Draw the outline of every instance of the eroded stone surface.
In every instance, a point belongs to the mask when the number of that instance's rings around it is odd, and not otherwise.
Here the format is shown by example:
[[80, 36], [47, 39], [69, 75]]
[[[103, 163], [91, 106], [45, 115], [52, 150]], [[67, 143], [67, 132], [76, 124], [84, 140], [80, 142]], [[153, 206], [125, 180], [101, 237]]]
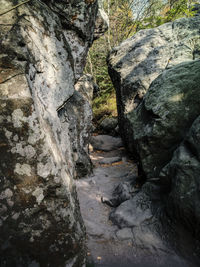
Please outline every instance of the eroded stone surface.
[[130, 151], [134, 151], [133, 139], [132, 135], [134, 130], [129, 114], [133, 113], [142, 101], [152, 82], [165, 70], [173, 67], [182, 62], [186, 62], [199, 59], [200, 44], [199, 35], [200, 23], [199, 25], [200, 16], [190, 18], [184, 18], [168, 23], [162, 25], [154, 29], [142, 30], [129, 39], [125, 40], [120, 46], [113, 49], [110, 54], [108, 62], [109, 73], [116, 89], [120, 131], [126, 145]]
[[109, 60], [109, 71], [117, 92], [120, 130], [122, 134], [123, 140], [127, 147], [139, 161], [140, 174], [147, 179], [146, 188], [149, 192], [151, 198], [165, 205], [168, 214], [179, 225], [184, 224], [199, 240], [199, 208], [200, 204], [199, 197], [199, 142], [198, 125], [194, 122], [200, 115], [199, 103], [200, 83], [199, 77], [200, 63], [199, 57], [200, 53], [199, 24], [200, 18], [198, 12], [194, 18], [183, 18], [156, 28], [139, 32], [131, 38], [125, 41], [111, 52]]
[[124, 202], [110, 215], [110, 219], [120, 227], [131, 227], [138, 226], [146, 222], [151, 220], [153, 216], [151, 210], [150, 203], [148, 199], [146, 201], [146, 197], [143, 193], [139, 193], [131, 199]]
[[132, 135], [134, 146], [140, 158], [142, 168], [148, 179], [149, 178], [158, 177], [160, 171], [171, 158], [174, 151], [184, 138], [192, 123], [200, 113], [199, 100], [200, 92], [199, 87], [200, 81], [198, 73], [200, 66], [200, 61], [196, 60], [188, 63], [183, 63], [163, 72], [151, 85], [151, 86], [143, 101], [136, 111], [127, 115], [133, 127], [133, 135]]
[[163, 168], [160, 174], [161, 179], [172, 180], [171, 189], [167, 203], [167, 207], [168, 213], [172, 218], [176, 218], [184, 223], [193, 233], [197, 238], [200, 238], [199, 227], [200, 218], [199, 214], [200, 210], [199, 196], [200, 198], [199, 189], [200, 165], [200, 123], [200, 116], [194, 122], [191, 127], [185, 139], [177, 149], [174, 153], [172, 158], [170, 162]]
[[[73, 150], [75, 146], [79, 157], [80, 148], [85, 149], [87, 141], [87, 129], [91, 115], [91, 109], [82, 96], [75, 92], [74, 86], [76, 81], [82, 74], [88, 49], [92, 42], [97, 10], [97, 1], [39, 1], [35, 0], [22, 5], [0, 17], [0, 34], [1, 38], [0, 49], [0, 142], [0, 194], [1, 198], [0, 211], [0, 266], [83, 266], [85, 261], [85, 250], [84, 246], [85, 232], [76, 195], [76, 191], [73, 179], [76, 175], [76, 165], [77, 157]], [[58, 115], [58, 112], [72, 111], [72, 120], [63, 122]], [[15, 1], [5, 0], [0, 0], [0, 6], [6, 10], [16, 5]], [[74, 145], [70, 134], [70, 126], [75, 116], [80, 120], [75, 120]], [[83, 111], [88, 125], [84, 125], [83, 118], [78, 114]], [[79, 109], [80, 103], [84, 105]], [[80, 126], [80, 130], [76, 129]]]
[[108, 135], [99, 135], [97, 136], [92, 136], [90, 139], [90, 143], [92, 146], [94, 150], [110, 151], [116, 149], [120, 147], [122, 147], [122, 142], [121, 138], [117, 137], [113, 137]]

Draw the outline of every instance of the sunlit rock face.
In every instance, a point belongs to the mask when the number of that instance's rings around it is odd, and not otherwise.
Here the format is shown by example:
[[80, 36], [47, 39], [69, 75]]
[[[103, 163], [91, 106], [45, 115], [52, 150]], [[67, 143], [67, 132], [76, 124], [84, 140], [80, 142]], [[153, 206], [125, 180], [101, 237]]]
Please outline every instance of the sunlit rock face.
[[[85, 250], [84, 246], [85, 234], [76, 194], [73, 178], [77, 176], [76, 163], [82, 154], [80, 147], [86, 153], [88, 130], [91, 118], [91, 108], [87, 100], [73, 88], [82, 73], [88, 49], [92, 42], [98, 1], [39, 1], [35, 0], [21, 6], [0, 17], [0, 159], [0, 266], [84, 266]], [[5, 10], [9, 9], [15, 5], [16, 1], [6, 0], [0, 0], [0, 5]], [[76, 129], [73, 134], [74, 143], [73, 145], [71, 132], [72, 120], [76, 125]], [[62, 112], [66, 115], [63, 121]], [[72, 114], [67, 114], [68, 110]]]
[[[150, 185], [153, 180], [160, 188], [160, 196], [165, 202], [168, 214], [186, 225], [190, 230], [195, 229], [198, 233], [200, 220], [199, 213], [200, 200], [199, 187], [199, 145], [200, 137], [198, 124], [194, 122], [200, 114], [200, 80], [199, 76], [200, 66], [200, 41], [199, 37], [200, 25], [200, 15], [192, 18], [183, 18], [173, 22], [165, 24], [157, 28], [138, 32], [135, 36], [125, 41], [111, 52], [108, 62], [109, 66], [109, 72], [116, 89], [117, 95], [120, 130], [124, 141], [128, 149], [138, 157], [141, 174], [147, 178]], [[152, 197], [155, 192], [151, 191]]]
[[104, 0], [99, 0], [98, 3], [99, 3], [99, 7], [97, 16], [95, 26], [94, 39], [96, 39], [103, 35], [108, 29], [109, 25], [109, 18], [103, 7]]
[[129, 39], [125, 40], [120, 46], [113, 49], [110, 54], [108, 61], [109, 73], [116, 89], [117, 97], [117, 103], [120, 129], [124, 142], [130, 151], [134, 151], [133, 136], [133, 127], [128, 117], [132, 114], [142, 101], [151, 84], [163, 71], [171, 68], [183, 62], [194, 60], [200, 58], [199, 46], [200, 46], [199, 36], [200, 24], [200, 16], [195, 17], [190, 19], [184, 18], [165, 24], [153, 29], [142, 30]]

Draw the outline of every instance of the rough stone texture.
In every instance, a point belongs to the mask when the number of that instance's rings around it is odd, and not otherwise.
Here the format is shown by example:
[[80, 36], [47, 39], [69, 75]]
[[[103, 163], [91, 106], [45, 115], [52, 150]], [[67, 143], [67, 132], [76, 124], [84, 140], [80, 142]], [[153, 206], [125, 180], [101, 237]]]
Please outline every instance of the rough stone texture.
[[199, 190], [200, 182], [199, 178], [200, 176], [200, 116], [194, 122], [185, 139], [179, 147], [174, 153], [172, 159], [163, 169], [160, 175], [161, 179], [172, 179], [171, 191], [167, 200], [167, 209], [172, 218], [176, 217], [180, 220], [191, 229], [196, 236], [200, 239], [200, 231], [199, 227], [200, 217], [200, 194]]
[[132, 199], [131, 199], [124, 202], [110, 214], [110, 219], [121, 228], [128, 227], [133, 227], [141, 225], [146, 222], [150, 221], [151, 220], [153, 216], [151, 210], [151, 203], [148, 196], [146, 196], [142, 191], [135, 195]]
[[133, 177], [129, 177], [129, 180], [121, 182], [114, 190], [112, 196], [112, 198], [108, 199], [103, 198], [102, 201], [104, 203], [112, 207], [116, 207], [127, 200], [131, 199], [139, 190], [138, 187], [137, 177], [131, 176]]
[[[85, 149], [85, 138], [87, 125], [83, 125], [83, 116], [80, 116], [75, 125], [74, 139], [77, 144], [73, 145], [70, 130], [75, 117], [80, 111], [91, 117], [89, 105], [78, 92], [74, 92], [75, 81], [81, 76], [89, 45], [93, 39], [93, 33], [97, 8], [97, 1], [51, 1], [32, 1], [19, 7], [0, 17], [0, 120], [0, 200], [0, 263], [1, 267], [16, 266], [80, 266], [84, 265], [85, 252], [84, 245], [85, 234], [78, 203], [73, 178], [76, 174], [75, 170], [77, 159], [74, 153], [74, 147]], [[0, 5], [5, 11], [15, 5], [17, 1], [5, 0], [0, 0]], [[71, 120], [67, 122], [66, 109], [73, 113]], [[59, 118], [58, 114], [64, 114], [66, 120], [62, 123], [63, 117]], [[78, 158], [81, 155], [77, 151]], [[80, 131], [76, 130], [80, 126]]]
[[129, 240], [133, 238], [133, 236], [132, 232], [130, 228], [125, 228], [118, 230], [116, 233], [117, 238], [120, 240]]
[[120, 46], [113, 49], [110, 54], [108, 61], [109, 73], [116, 89], [120, 131], [124, 141], [129, 150], [133, 151], [133, 140], [132, 135], [133, 127], [129, 119], [128, 115], [140, 104], [150, 85], [165, 69], [168, 69], [182, 62], [194, 60], [200, 58], [200, 41], [199, 37], [200, 23], [200, 17], [199, 16], [188, 19], [184, 18], [180, 19], [173, 22], [162, 25], [154, 29], [142, 30], [140, 31], [131, 38], [123, 42]]
[[115, 149], [119, 149], [117, 148], [122, 147], [122, 142], [121, 138], [117, 137], [113, 137], [108, 135], [100, 135], [96, 136], [92, 136], [90, 140], [90, 144], [91, 144], [94, 150], [110, 151]]
[[88, 50], [92, 43], [93, 39], [93, 32], [95, 27], [96, 15], [98, 11], [98, 7], [97, 0], [83, 0], [69, 1], [63, 0], [59, 1], [51, 0], [43, 0], [50, 8], [52, 10], [57, 14], [59, 14], [60, 19], [61, 23], [63, 29], [65, 29], [64, 34], [67, 41], [70, 46], [72, 54], [74, 58], [74, 64], [75, 78], [79, 79], [82, 74], [85, 64]]
[[[90, 155], [94, 165], [93, 174], [76, 181], [78, 194], [80, 199], [80, 205], [87, 232], [88, 256], [88, 266], [119, 267], [125, 266], [128, 267], [132, 266], [143, 267], [177, 267], [200, 266], [198, 261], [193, 266], [195, 247], [199, 247], [195, 244], [194, 239], [189, 239], [185, 232], [178, 227], [174, 232], [172, 223], [167, 216], [162, 216], [162, 225], [156, 216], [157, 210], [156, 208], [153, 216], [143, 218], [149, 211], [151, 205], [147, 191], [146, 184], [142, 186], [142, 191], [137, 194], [136, 190], [140, 190], [141, 186], [134, 189], [134, 183], [129, 182], [136, 180], [137, 174], [137, 166], [131, 161], [121, 162], [121, 164], [101, 166], [98, 165], [102, 159], [106, 159], [111, 156], [116, 156], [122, 153], [122, 148], [111, 152], [94, 151]], [[116, 188], [115, 193], [119, 193], [122, 197], [126, 196], [130, 197], [130, 187], [134, 192], [137, 208], [130, 201], [129, 214], [127, 208], [123, 214], [124, 219], [129, 218], [134, 221], [135, 217], [138, 224], [130, 228], [124, 227], [124, 221], [121, 230], [109, 220], [109, 213], [114, 209], [101, 203], [103, 199], [110, 200], [114, 188]], [[172, 247], [167, 241], [172, 237], [175, 243]], [[182, 248], [182, 254], [176, 255], [177, 247]], [[143, 212], [147, 209], [148, 212]]]
[[[199, 76], [200, 64], [200, 40], [199, 36], [200, 26], [200, 15], [192, 18], [185, 18], [166, 24], [154, 29], [141, 31], [131, 38], [127, 40], [111, 52], [109, 60], [109, 71], [117, 92], [120, 130], [124, 141], [129, 150], [137, 154], [140, 164], [140, 169], [147, 179], [147, 183], [142, 188], [143, 193], [147, 191], [152, 200], [159, 201], [160, 198], [165, 202], [168, 214], [179, 222], [184, 223], [199, 239], [199, 213], [200, 209], [199, 182], [200, 167], [199, 160], [199, 128], [200, 80]], [[124, 212], [129, 208], [125, 208], [118, 216], [118, 221], [120, 221]]]
[[98, 164], [110, 164], [114, 163], [119, 162], [122, 160], [122, 157], [118, 156], [114, 157], [104, 158], [98, 162], [100, 163]]
[[75, 162], [75, 171], [76, 169], [75, 177], [80, 178], [92, 172], [92, 165], [88, 153], [89, 152], [88, 141], [90, 139], [90, 135], [92, 127], [92, 109], [89, 103], [79, 92], [75, 92], [73, 96], [67, 101], [63, 107], [59, 112], [59, 116], [61, 120], [62, 124], [62, 133], [67, 133], [68, 132], [70, 139], [72, 150], [73, 161]]
[[199, 103], [200, 91], [200, 78], [199, 74], [200, 64], [200, 60], [180, 64], [175, 67], [165, 71], [152, 83], [150, 88], [143, 101], [136, 111], [129, 114], [127, 116], [132, 125], [134, 145], [140, 157], [142, 168], [148, 178], [158, 177], [161, 170], [172, 157], [173, 152], [184, 138], [192, 123], [200, 113]]
[[104, 120], [100, 123], [100, 127], [104, 132], [109, 133], [113, 131], [114, 131], [118, 124], [118, 119], [114, 117], [110, 117], [103, 119]]
[[92, 105], [93, 93], [96, 87], [96, 84], [94, 82], [93, 76], [89, 74], [82, 75], [75, 85], [75, 90], [77, 90], [86, 100], [87, 101]]

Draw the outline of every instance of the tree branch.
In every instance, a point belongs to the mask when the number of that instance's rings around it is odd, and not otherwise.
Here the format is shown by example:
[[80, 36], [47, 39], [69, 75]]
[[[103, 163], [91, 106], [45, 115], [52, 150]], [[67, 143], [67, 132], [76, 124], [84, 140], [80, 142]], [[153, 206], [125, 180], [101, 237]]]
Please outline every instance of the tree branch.
[[7, 10], [2, 13], [0, 13], [0, 17], [1, 16], [17, 8], [22, 5], [27, 3], [31, 1], [32, 0], [27, 0], [23, 2], [18, 4], [18, 5], [15, 6]]

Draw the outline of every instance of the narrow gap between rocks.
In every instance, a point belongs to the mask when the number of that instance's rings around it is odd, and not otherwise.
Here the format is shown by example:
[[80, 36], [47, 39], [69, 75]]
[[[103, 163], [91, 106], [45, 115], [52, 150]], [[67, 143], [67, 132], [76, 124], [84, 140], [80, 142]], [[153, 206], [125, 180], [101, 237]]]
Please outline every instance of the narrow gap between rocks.
[[[94, 85], [93, 111], [95, 116], [93, 121], [95, 130], [90, 142], [90, 158], [93, 164], [93, 170], [92, 174], [84, 178], [76, 180], [77, 191], [79, 199], [81, 212], [86, 227], [87, 239], [87, 267], [97, 266], [110, 267], [154, 267], [158, 266], [163, 267], [186, 267], [199, 266], [194, 255], [195, 245], [190, 235], [181, 227], [174, 226], [167, 216], [156, 192], [158, 192], [158, 187], [156, 181], [144, 183], [142, 177], [138, 178], [138, 169], [136, 160], [129, 156], [123, 145], [121, 138], [119, 136], [119, 130], [117, 120], [116, 102], [114, 90], [112, 83], [105, 68], [106, 64], [105, 47], [101, 44], [106, 40], [100, 39], [98, 43], [94, 45], [93, 53], [89, 53], [88, 62], [85, 71], [92, 74], [96, 71], [97, 76], [102, 78], [99, 81], [101, 89]], [[100, 61], [96, 69], [91, 60], [92, 56], [97, 57]], [[154, 207], [148, 197], [153, 191], [152, 198], [154, 198]], [[136, 97], [136, 102], [139, 103], [141, 99]]]
[[149, 205], [148, 201], [140, 191], [141, 185], [137, 177], [138, 172], [136, 163], [128, 157], [120, 138], [106, 135], [98, 135], [91, 138], [91, 146], [90, 157], [94, 166], [93, 173], [89, 176], [76, 181], [77, 189], [82, 216], [86, 227], [87, 237], [87, 267], [92, 266], [99, 266], [110, 267], [115, 266], [119, 267], [124, 266], [130, 267], [135, 266], [147, 267], [152, 266], [181, 266], [194, 266], [176, 254], [170, 246], [164, 242], [166, 232], [159, 235], [159, 222], [153, 217], [149, 207], [142, 208], [139, 204]]
[[[152, 215], [151, 204], [144, 193], [140, 190], [142, 186], [141, 178], [138, 178], [138, 170], [136, 162], [128, 156], [120, 137], [115, 135], [113, 136], [101, 133], [94, 133], [90, 142], [90, 158], [93, 164], [93, 170], [92, 174], [84, 178], [76, 180], [77, 191], [79, 199], [81, 212], [86, 227], [87, 239], [87, 267], [94, 266], [113, 267], [126, 267], [139, 266], [137, 267], [170, 266], [174, 267], [195, 266], [176, 253], [173, 247], [166, 242], [173, 235], [173, 231], [168, 233], [168, 228], [160, 230], [161, 225], [157, 217]], [[187, 245], [184, 247], [190, 247], [188, 254], [192, 252], [192, 240], [187, 236]], [[185, 235], [184, 230], [180, 229], [181, 234]], [[171, 223], [166, 221], [166, 225]]]

